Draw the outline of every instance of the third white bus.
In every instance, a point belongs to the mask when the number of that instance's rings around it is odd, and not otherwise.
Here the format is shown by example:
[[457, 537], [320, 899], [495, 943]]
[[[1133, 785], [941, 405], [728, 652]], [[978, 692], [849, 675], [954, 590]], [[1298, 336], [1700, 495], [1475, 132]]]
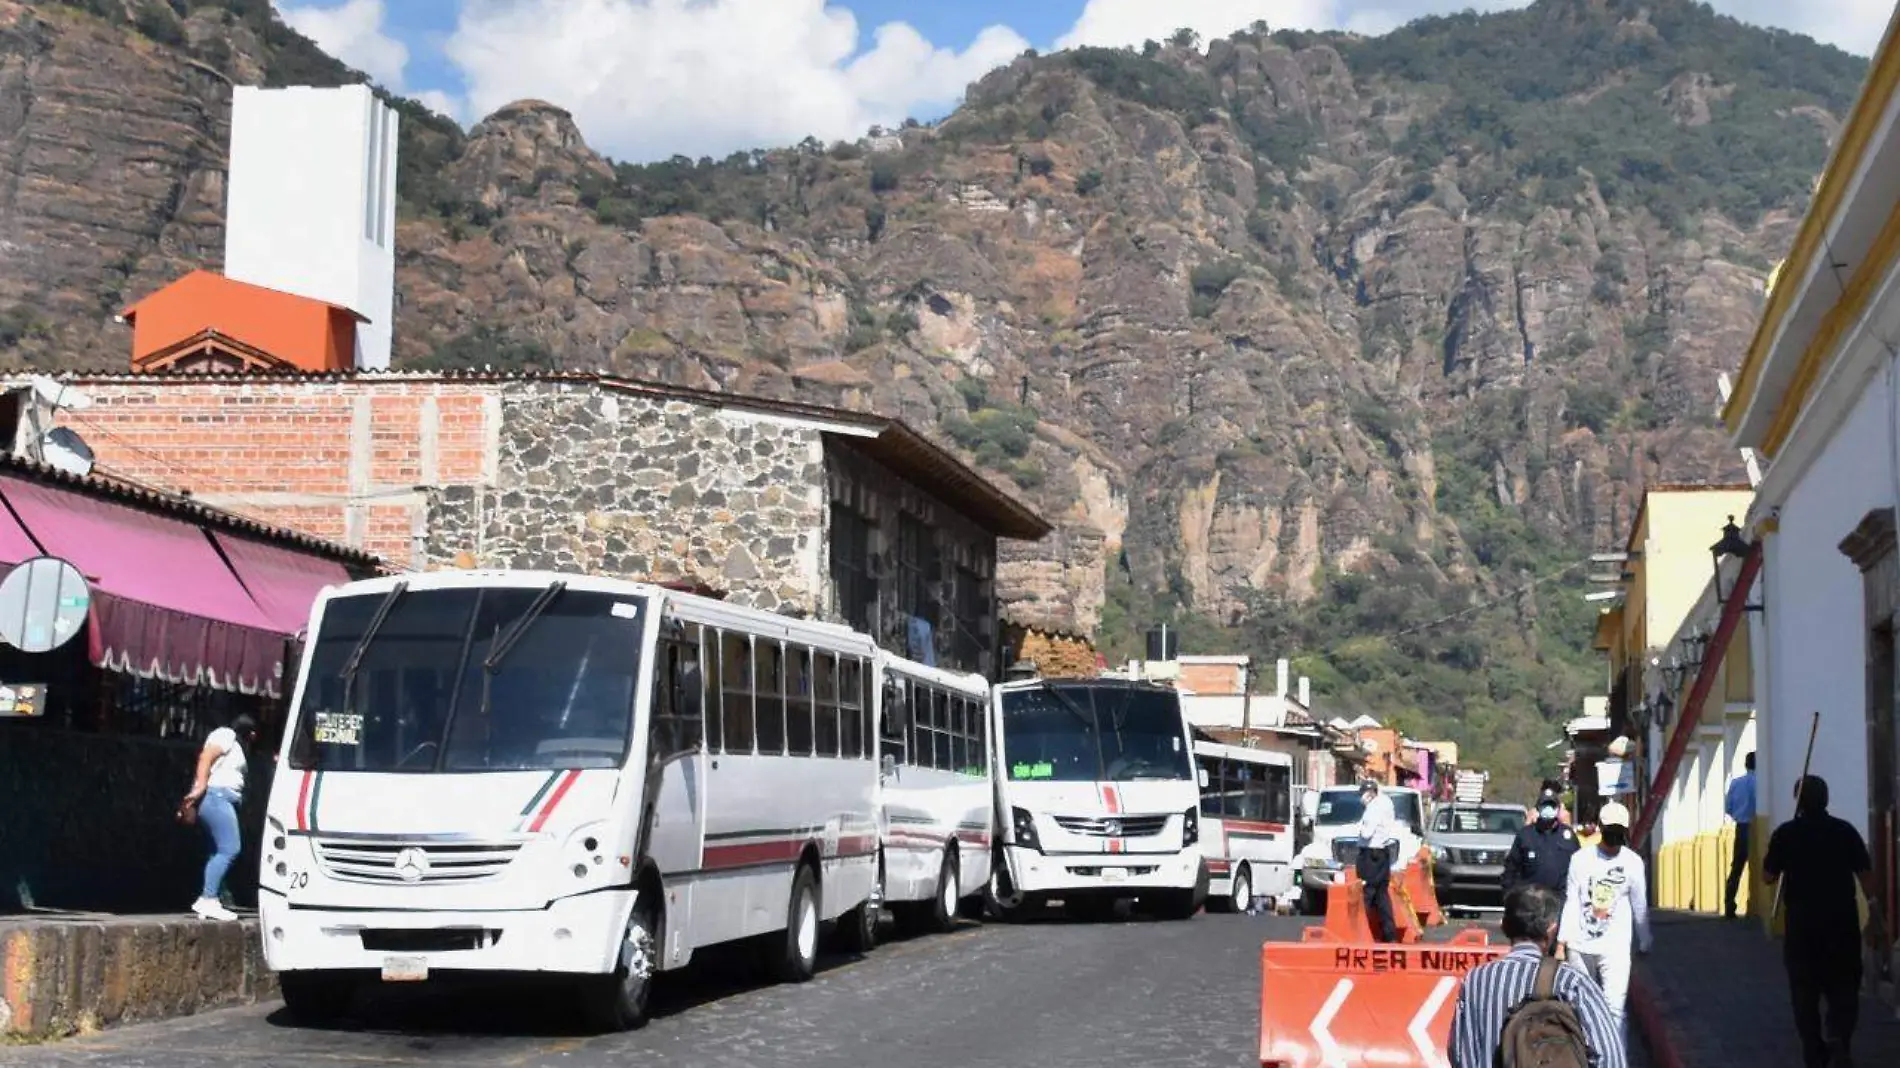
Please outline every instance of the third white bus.
[[1101, 915], [1119, 900], [1131, 899], [1163, 917], [1192, 918], [1206, 899], [1209, 873], [1200, 849], [1200, 800], [1188, 726], [1177, 691], [1147, 683], [1103, 678], [1013, 681], [996, 687], [992, 717], [1000, 863], [991, 893], [1002, 911], [1059, 900], [1079, 915]]

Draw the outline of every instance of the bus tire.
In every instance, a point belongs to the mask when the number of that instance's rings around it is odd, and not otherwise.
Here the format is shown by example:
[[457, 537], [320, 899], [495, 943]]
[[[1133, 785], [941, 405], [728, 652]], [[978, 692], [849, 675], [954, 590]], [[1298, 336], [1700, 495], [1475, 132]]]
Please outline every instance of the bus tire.
[[938, 883], [929, 911], [926, 915], [927, 930], [932, 933], [946, 933], [954, 929], [958, 919], [960, 899], [960, 869], [957, 846], [953, 841], [945, 850], [941, 864]]
[[636, 905], [629, 919], [615, 972], [588, 979], [580, 999], [581, 1008], [589, 1027], [600, 1033], [615, 1033], [639, 1029], [647, 1023], [652, 985], [659, 966], [659, 942], [652, 904], [644, 901]]
[[839, 918], [837, 929], [837, 944], [842, 951], [859, 956], [867, 955], [875, 948], [878, 924], [881, 917], [884, 881], [884, 866], [880, 855], [875, 883], [868, 897]]
[[1244, 913], [1252, 907], [1253, 887], [1251, 881], [1251, 870], [1247, 864], [1243, 863], [1236, 867], [1230, 883], [1229, 893], [1222, 910], [1238, 913]]
[[288, 971], [278, 974], [280, 989], [288, 1013], [297, 1024], [308, 1026], [319, 1026], [333, 1023], [344, 1016], [351, 1007], [356, 986], [349, 975], [322, 971]]
[[811, 865], [802, 861], [797, 867], [787, 905], [787, 924], [772, 962], [774, 975], [780, 982], [801, 983], [811, 979], [815, 972], [820, 922], [817, 878]]

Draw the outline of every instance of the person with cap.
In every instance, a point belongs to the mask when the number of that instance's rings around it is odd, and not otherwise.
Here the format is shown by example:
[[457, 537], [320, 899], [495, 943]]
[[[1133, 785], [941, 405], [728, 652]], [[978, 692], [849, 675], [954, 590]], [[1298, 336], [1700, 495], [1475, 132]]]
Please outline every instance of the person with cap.
[[1631, 813], [1620, 802], [1611, 801], [1602, 806], [1597, 816], [1602, 838], [1594, 849], [1580, 849], [1570, 860], [1560, 940], [1573, 958], [1600, 984], [1620, 1030], [1625, 1027], [1625, 1008], [1632, 965], [1632, 942], [1637, 952], [1648, 954], [1652, 944], [1648, 913], [1646, 871], [1642, 857], [1628, 846]]
[[1358, 829], [1359, 847], [1355, 864], [1356, 872], [1363, 883], [1365, 906], [1375, 940], [1382, 943], [1397, 942], [1396, 926], [1391, 909], [1389, 886], [1394, 851], [1398, 841], [1396, 812], [1391, 800], [1372, 778], [1361, 782], [1362, 817]]
[[1571, 857], [1581, 849], [1575, 833], [1561, 818], [1561, 800], [1555, 790], [1546, 787], [1541, 793], [1534, 808], [1534, 821], [1519, 829], [1504, 860], [1502, 889], [1507, 893], [1519, 886], [1528, 884], [1542, 886], [1554, 892], [1561, 898], [1566, 896]]
[[[1849, 1046], [1857, 1024], [1863, 971], [1860, 919], [1854, 884], [1858, 881], [1869, 902], [1880, 902], [1866, 841], [1852, 824], [1828, 813], [1829, 787], [1822, 777], [1810, 774], [1797, 785], [1795, 817], [1772, 832], [1762, 864], [1763, 879], [1771, 886], [1781, 881], [1785, 918], [1784, 963], [1805, 1064], [1809, 1068], [1843, 1068], [1851, 1063]], [[1886, 947], [1883, 913], [1877, 903], [1870, 911], [1866, 936], [1875, 946]]]

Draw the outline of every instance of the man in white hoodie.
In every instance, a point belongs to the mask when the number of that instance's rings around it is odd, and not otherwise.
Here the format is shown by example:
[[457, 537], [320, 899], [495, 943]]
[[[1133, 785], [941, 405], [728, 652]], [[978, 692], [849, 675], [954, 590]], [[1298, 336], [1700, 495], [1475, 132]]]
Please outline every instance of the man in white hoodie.
[[1631, 816], [1623, 804], [1611, 802], [1604, 804], [1598, 815], [1602, 838], [1595, 846], [1579, 850], [1571, 859], [1567, 883], [1567, 896], [1559, 937], [1569, 954], [1599, 983], [1619, 1028], [1626, 1028], [1625, 1008], [1632, 963], [1632, 941], [1637, 951], [1647, 954], [1652, 943], [1648, 919], [1646, 873], [1643, 858], [1627, 846]]

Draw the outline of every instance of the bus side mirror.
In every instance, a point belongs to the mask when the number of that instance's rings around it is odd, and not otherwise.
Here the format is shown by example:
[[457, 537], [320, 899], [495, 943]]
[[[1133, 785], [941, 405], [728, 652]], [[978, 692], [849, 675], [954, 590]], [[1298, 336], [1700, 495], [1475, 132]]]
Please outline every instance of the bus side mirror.
[[896, 771], [897, 763], [895, 756], [891, 754], [887, 753], [882, 756], [881, 763], [881, 774], [887, 778], [894, 776]]
[[1198, 778], [1199, 786], [1203, 791], [1209, 787], [1210, 781], [1209, 771], [1204, 767], [1198, 768]]
[[1316, 820], [1317, 816], [1319, 797], [1317, 792], [1309, 791], [1301, 795], [1299, 813], [1302, 821], [1310, 824]]

